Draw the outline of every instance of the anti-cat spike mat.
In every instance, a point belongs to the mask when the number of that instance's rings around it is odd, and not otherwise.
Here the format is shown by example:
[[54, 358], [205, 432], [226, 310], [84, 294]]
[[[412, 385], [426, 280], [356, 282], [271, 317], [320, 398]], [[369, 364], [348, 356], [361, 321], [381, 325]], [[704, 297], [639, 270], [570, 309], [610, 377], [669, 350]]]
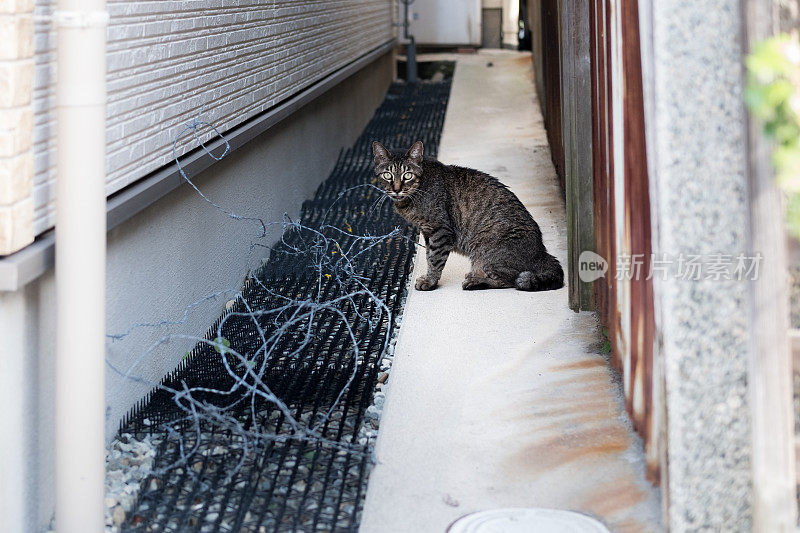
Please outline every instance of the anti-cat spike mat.
[[[371, 183], [372, 141], [377, 139], [390, 148], [402, 148], [422, 139], [427, 155], [436, 156], [450, 90], [450, 81], [412, 84], [395, 83], [353, 147], [343, 152], [329, 178], [321, 184], [314, 198], [304, 203], [299, 224], [289, 226], [267, 261], [245, 285], [242, 294], [173, 372], [121, 422], [120, 435], [129, 434], [139, 440], [150, 434], [158, 443], [153, 474], [142, 480], [138, 500], [121, 527], [126, 531], [247, 531], [356, 531], [372, 459], [370, 443], [363, 433], [384, 354], [397, 323], [415, 252], [416, 235], [375, 188], [355, 186]], [[280, 399], [295, 421], [314, 430], [314, 435], [298, 430], [285, 411], [262, 394], [253, 394], [253, 384], [259, 381]], [[203, 417], [182, 399], [181, 392], [190, 390], [203, 401]], [[348, 301], [311, 312], [301, 302], [336, 302], [350, 294]], [[304, 312], [310, 319], [297, 323], [290, 318]], [[225, 415], [224, 424], [214, 418], [217, 412]], [[371, 241], [360, 236], [385, 236]], [[347, 261], [330, 261], [338, 255]]]

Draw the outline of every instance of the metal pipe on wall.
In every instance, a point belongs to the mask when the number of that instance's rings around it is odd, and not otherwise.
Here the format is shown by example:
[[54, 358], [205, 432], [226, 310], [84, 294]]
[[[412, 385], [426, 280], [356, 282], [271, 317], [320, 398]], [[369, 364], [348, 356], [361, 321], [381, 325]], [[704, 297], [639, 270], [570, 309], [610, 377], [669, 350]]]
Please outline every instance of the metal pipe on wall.
[[404, 32], [404, 37], [407, 41], [406, 64], [406, 78], [409, 83], [417, 83], [417, 72], [416, 49], [414, 36], [409, 35], [410, 18], [409, 7], [415, 0], [401, 0], [404, 5], [404, 20], [403, 24]]
[[100, 532], [104, 530], [103, 500], [104, 496], [105, 348], [105, 262], [106, 244], [105, 169], [105, 62], [107, 14], [104, 0], [60, 0], [54, 18], [57, 31], [57, 104], [56, 269], [57, 321], [56, 402], [56, 527], [59, 532], [78, 533]]

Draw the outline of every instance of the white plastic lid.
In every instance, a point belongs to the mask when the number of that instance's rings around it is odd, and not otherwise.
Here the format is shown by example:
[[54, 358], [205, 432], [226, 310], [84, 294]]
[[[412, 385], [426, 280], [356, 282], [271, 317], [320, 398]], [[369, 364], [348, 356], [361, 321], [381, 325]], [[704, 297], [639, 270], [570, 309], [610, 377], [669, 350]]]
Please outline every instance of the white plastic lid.
[[465, 516], [455, 521], [448, 529], [448, 533], [598, 533], [610, 533], [608, 529], [600, 522], [586, 515], [577, 512], [554, 509], [532, 508], [504, 508], [477, 512]]

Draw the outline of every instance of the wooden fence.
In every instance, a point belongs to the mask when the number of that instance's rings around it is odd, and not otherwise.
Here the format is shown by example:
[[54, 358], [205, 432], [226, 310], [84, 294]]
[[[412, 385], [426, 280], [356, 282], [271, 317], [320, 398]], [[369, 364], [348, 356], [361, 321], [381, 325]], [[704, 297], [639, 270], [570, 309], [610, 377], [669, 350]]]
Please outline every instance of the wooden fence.
[[[574, 310], [597, 308], [612, 348], [612, 361], [622, 374], [627, 408], [645, 444], [649, 477], [656, 483], [660, 482], [662, 390], [654, 361], [654, 340], [655, 328], [652, 279], [649, 275], [651, 250], [650, 209], [639, 32], [638, 4], [636, 0], [533, 0], [528, 3], [534, 40], [538, 31], [541, 40], [534, 47], [534, 63], [543, 80], [537, 80], [555, 164], [565, 190], [568, 218], [570, 303]], [[608, 274], [592, 284], [580, 279], [579, 255], [586, 250], [596, 252], [608, 262]]]

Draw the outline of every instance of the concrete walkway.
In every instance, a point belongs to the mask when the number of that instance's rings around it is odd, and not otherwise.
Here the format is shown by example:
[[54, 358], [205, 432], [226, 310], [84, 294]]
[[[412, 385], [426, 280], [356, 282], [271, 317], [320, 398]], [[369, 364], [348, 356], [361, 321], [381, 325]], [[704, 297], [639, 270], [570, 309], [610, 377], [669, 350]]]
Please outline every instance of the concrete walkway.
[[[443, 532], [453, 520], [468, 513], [491, 508], [536, 506], [583, 511], [602, 519], [612, 531], [658, 531], [660, 516], [658, 493], [645, 481], [641, 444], [632, 431], [621, 402], [618, 384], [600, 351], [601, 337], [594, 314], [575, 314], [567, 308], [567, 289], [537, 294], [506, 290], [465, 292], [460, 285], [469, 267], [466, 258], [451, 255], [437, 291], [410, 293], [401, 326], [376, 448], [377, 462], [370, 479], [361, 530], [365, 533]], [[497, 176], [521, 198], [543, 230], [546, 247], [566, 265], [566, 224], [564, 204], [557, 182], [534, 89], [529, 54], [495, 51], [454, 57], [458, 62], [440, 149], [441, 161], [478, 168]], [[414, 278], [425, 272], [424, 249], [416, 261]]]

